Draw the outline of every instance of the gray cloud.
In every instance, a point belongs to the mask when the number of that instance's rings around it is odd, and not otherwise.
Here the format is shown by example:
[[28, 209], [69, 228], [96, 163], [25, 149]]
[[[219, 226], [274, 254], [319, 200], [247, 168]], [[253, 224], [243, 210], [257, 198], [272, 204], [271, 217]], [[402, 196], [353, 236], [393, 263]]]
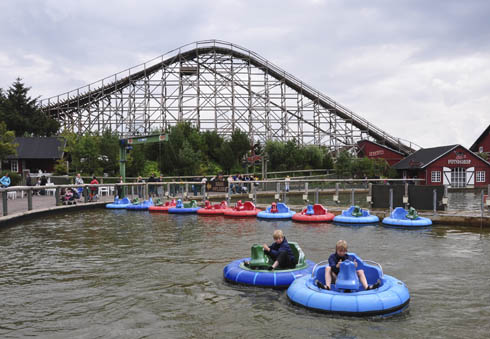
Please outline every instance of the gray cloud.
[[490, 1], [340, 1], [123, 1], [0, 1], [0, 88], [7, 88], [18, 75], [32, 88], [32, 94], [46, 97], [59, 94], [97, 80], [145, 61], [192, 41], [216, 38], [232, 42], [254, 51], [392, 134], [415, 142], [426, 147], [454, 143], [470, 146], [489, 123], [490, 91], [489, 25]]

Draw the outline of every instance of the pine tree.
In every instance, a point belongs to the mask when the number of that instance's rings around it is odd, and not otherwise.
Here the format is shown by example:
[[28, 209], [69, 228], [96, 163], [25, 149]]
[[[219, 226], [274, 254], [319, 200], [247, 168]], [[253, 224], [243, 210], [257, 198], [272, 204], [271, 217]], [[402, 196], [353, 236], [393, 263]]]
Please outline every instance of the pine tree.
[[32, 135], [37, 136], [50, 136], [58, 132], [60, 126], [58, 122], [48, 116], [40, 110], [37, 102], [37, 98], [31, 98], [28, 94], [30, 88], [25, 86], [19, 77], [6, 92], [0, 94], [0, 119], [6, 123], [8, 130], [14, 131], [16, 136]]

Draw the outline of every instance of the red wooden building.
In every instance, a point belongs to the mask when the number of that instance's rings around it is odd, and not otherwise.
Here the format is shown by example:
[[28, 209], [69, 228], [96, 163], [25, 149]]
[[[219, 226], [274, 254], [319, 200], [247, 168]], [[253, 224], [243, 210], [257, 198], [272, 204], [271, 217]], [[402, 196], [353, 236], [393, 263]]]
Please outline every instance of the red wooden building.
[[486, 153], [489, 157], [490, 155], [490, 125], [489, 125], [482, 134], [481, 134], [470, 148], [471, 151], [477, 153]]
[[390, 166], [392, 166], [401, 160], [406, 154], [390, 148], [384, 145], [379, 144], [372, 141], [366, 140], [362, 140], [357, 143], [358, 149], [358, 157], [367, 157], [372, 159], [376, 159], [380, 158], [386, 160]]
[[490, 163], [479, 157], [461, 145], [450, 145], [438, 147], [422, 149], [405, 158], [393, 166], [404, 178], [414, 178], [425, 179], [425, 185], [448, 185], [452, 187], [486, 187], [490, 182]]

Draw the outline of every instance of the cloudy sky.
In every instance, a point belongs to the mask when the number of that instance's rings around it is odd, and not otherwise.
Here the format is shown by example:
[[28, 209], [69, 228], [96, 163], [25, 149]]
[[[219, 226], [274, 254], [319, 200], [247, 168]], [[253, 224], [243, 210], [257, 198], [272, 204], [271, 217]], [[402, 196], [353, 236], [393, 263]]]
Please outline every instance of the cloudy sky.
[[490, 0], [369, 0], [280, 0], [162, 1], [14, 0], [1, 0], [0, 8], [0, 88], [7, 89], [18, 76], [30, 87], [32, 96], [50, 97], [84, 85], [149, 60], [182, 45], [199, 40], [216, 39], [228, 41], [252, 50], [355, 112], [392, 135], [412, 141], [423, 147], [460, 143], [468, 148], [490, 123]]

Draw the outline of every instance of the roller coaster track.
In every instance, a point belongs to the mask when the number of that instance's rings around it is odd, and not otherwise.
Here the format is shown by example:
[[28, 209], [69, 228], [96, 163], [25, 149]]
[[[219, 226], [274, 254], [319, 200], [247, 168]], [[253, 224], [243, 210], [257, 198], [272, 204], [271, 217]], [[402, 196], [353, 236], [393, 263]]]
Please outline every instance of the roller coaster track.
[[419, 148], [416, 144], [394, 137], [317, 90], [311, 87], [254, 52], [227, 42], [215, 40], [206, 40], [185, 45], [149, 61], [88, 85], [41, 101], [41, 109], [62, 123], [63, 128], [79, 133], [100, 132], [106, 129], [116, 131], [122, 136], [144, 134], [164, 130], [180, 121], [188, 121], [202, 130], [215, 130], [222, 135], [230, 135], [236, 127], [246, 131], [254, 141], [287, 140], [294, 138], [299, 142], [323, 145], [335, 150], [352, 146], [360, 139], [370, 139], [407, 154]]

